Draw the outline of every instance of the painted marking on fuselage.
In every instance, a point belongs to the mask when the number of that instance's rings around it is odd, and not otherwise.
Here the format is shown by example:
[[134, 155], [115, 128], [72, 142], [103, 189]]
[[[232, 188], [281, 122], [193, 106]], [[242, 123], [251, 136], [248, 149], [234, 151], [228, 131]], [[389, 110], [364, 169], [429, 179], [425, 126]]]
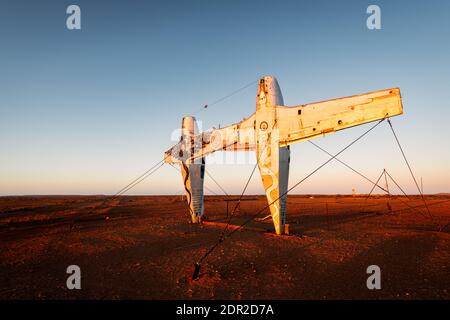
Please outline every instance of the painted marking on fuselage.
[[188, 206], [192, 216], [195, 217], [195, 212], [192, 212], [191, 203], [192, 199], [192, 195], [187, 185], [187, 183], [189, 179], [190, 172], [188, 166], [183, 162], [181, 162], [182, 165], [185, 172], [186, 172], [184, 180], [184, 188], [188, 195]]

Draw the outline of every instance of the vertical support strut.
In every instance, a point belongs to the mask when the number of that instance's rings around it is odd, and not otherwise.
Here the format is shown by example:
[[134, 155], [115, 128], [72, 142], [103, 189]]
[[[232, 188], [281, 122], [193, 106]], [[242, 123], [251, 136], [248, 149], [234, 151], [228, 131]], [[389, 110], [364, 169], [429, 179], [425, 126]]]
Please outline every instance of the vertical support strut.
[[285, 233], [287, 192], [289, 171], [290, 153], [289, 147], [279, 147], [279, 129], [277, 125], [276, 105], [283, 105], [283, 98], [276, 79], [272, 77], [264, 77], [259, 84], [257, 98], [257, 108], [255, 125], [257, 145], [256, 150], [259, 168], [274, 226], [276, 234], [280, 235]]
[[278, 235], [285, 234], [286, 212], [287, 190], [288, 184], [290, 151], [288, 147], [278, 147], [278, 143], [274, 144], [273, 143], [258, 146], [258, 164], [262, 180], [270, 210], [275, 230]]
[[[193, 161], [189, 160], [189, 156], [186, 156], [184, 161], [180, 163], [184, 188], [186, 193], [186, 198], [190, 212], [192, 223], [200, 223], [204, 213], [204, 186], [205, 164], [204, 158], [199, 158]], [[194, 137], [198, 134], [198, 128], [194, 117], [184, 117], [182, 121], [182, 132], [181, 139], [185, 139], [188, 143], [187, 144], [189, 150], [183, 150], [180, 152], [185, 152], [189, 155], [192, 154], [195, 147]]]

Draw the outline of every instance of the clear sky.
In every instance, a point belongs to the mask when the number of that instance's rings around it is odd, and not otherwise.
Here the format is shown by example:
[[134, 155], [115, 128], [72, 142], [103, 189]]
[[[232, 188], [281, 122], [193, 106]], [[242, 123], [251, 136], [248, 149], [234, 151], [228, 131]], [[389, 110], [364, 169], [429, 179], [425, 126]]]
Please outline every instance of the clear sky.
[[[405, 115], [391, 119], [418, 179], [423, 178], [425, 193], [450, 192], [449, 122], [450, 118], [450, 1], [408, 1], [160, 1], [41, 1], [1, 0], [0, 9], [0, 195], [43, 194], [112, 194], [164, 157], [162, 153], [172, 145], [171, 133], [180, 126], [182, 117], [264, 75], [275, 75], [279, 81], [286, 105], [295, 105], [393, 87], [401, 87]], [[374, 180], [385, 167], [411, 194], [415, 192], [414, 186], [387, 124], [383, 123], [367, 137], [344, 153], [340, 158]], [[333, 193], [370, 192], [371, 185], [340, 164], [334, 161], [296, 189], [293, 193]], [[196, 115], [204, 129], [220, 124], [224, 126], [239, 121], [255, 111], [256, 84]], [[300, 143], [291, 147], [290, 185], [295, 183], [329, 157], [308, 143]], [[132, 190], [129, 194], [180, 194], [182, 189], [181, 175], [167, 164], [154, 175]], [[240, 193], [252, 169], [252, 164], [212, 164], [209, 157], [206, 168], [229, 193]], [[314, 141], [331, 152], [337, 152], [368, 128], [371, 124], [346, 130]], [[66, 29], [66, 7], [74, 3], [81, 7], [81, 30]], [[375, 3], [381, 7], [381, 31], [366, 28], [367, 6]], [[262, 193], [260, 177], [256, 173], [247, 193]], [[206, 186], [216, 192], [221, 192], [207, 176]]]

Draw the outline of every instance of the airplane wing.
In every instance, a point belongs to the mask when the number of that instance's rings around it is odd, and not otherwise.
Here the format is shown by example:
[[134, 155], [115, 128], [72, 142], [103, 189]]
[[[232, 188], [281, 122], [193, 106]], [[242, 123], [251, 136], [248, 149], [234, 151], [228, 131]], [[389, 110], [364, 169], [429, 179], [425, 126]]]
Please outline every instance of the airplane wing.
[[279, 130], [279, 142], [280, 146], [287, 146], [302, 141], [332, 133], [340, 130], [389, 117], [399, 115], [403, 112], [400, 92], [399, 88], [393, 88], [352, 96], [314, 103], [291, 107], [281, 106], [276, 106], [277, 120], [277, 126]]
[[255, 118], [255, 114], [252, 114], [250, 117], [245, 119], [238, 123], [219, 129], [213, 129], [191, 137], [191, 141], [182, 140], [170, 149], [165, 152], [165, 162], [172, 163], [182, 161], [193, 161], [200, 158], [217, 151], [246, 151], [255, 149], [255, 132], [254, 128]]

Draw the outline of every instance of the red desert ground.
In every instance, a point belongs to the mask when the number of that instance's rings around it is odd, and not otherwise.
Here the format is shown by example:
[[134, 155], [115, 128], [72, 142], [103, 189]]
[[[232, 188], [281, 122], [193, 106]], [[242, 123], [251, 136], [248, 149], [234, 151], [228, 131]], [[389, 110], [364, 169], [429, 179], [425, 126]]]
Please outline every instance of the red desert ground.
[[[274, 236], [272, 221], [253, 221], [229, 237], [203, 262], [198, 280], [192, 281], [193, 263], [216, 242], [223, 230], [227, 216], [227, 197], [207, 196], [205, 200], [205, 212], [208, 219], [203, 225], [190, 225], [186, 202], [179, 196], [123, 196], [102, 207], [104, 196], [32, 196], [0, 197], [0, 275], [0, 299], [304, 299], [450, 299], [450, 195], [426, 195], [429, 212], [424, 208], [421, 197], [360, 197], [327, 195], [310, 197], [293, 195], [288, 197], [287, 220], [290, 235]], [[231, 220], [232, 227], [240, 225], [266, 204], [264, 196], [248, 196]], [[66, 286], [67, 275], [66, 270], [69, 265], [79, 265], [81, 272], [81, 290], [69, 290]], [[367, 267], [371, 265], [378, 265], [381, 271], [381, 290], [368, 290], [366, 283], [368, 276]]]

